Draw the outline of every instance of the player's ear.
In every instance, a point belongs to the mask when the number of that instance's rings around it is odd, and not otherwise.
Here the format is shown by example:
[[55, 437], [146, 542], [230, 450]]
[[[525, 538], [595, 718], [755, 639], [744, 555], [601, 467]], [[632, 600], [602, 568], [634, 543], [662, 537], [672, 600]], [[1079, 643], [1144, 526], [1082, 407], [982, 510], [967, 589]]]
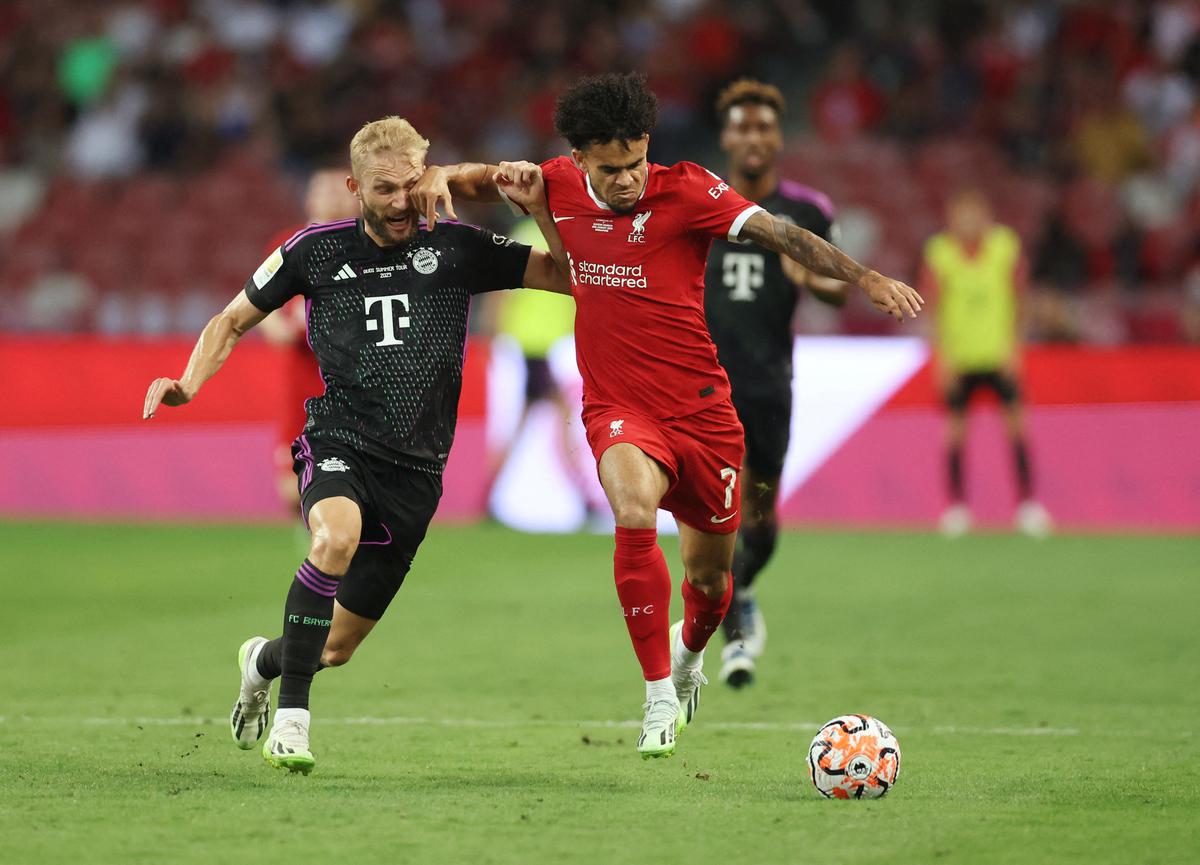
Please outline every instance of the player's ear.
[[582, 150], [573, 148], [571, 152], [572, 158], [576, 167], [586, 172], [587, 168], [584, 158]]

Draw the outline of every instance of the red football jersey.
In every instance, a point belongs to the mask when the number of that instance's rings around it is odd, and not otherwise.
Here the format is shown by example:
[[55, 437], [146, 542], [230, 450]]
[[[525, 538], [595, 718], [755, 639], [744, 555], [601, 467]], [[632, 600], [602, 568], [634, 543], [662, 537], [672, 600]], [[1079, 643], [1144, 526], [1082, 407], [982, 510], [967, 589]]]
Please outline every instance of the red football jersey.
[[578, 366], [584, 380], [584, 405], [628, 406], [654, 418], [683, 417], [729, 397], [729, 384], [708, 331], [704, 311], [704, 275], [711, 239], [720, 235], [735, 240], [746, 220], [761, 208], [739, 195], [716, 175], [693, 163], [684, 162], [670, 167], [650, 164], [644, 192], [631, 213], [617, 214], [595, 196], [585, 173], [564, 156], [542, 163], [548, 202], [568, 255], [573, 295], [577, 306], [575, 331]]

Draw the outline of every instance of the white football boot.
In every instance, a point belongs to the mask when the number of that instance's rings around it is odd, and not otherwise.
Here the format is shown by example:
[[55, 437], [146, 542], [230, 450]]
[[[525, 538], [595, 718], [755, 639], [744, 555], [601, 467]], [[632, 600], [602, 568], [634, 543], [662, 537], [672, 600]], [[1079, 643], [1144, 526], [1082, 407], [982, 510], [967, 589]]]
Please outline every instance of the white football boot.
[[947, 508], [942, 514], [939, 523], [939, 531], [948, 538], [956, 538], [961, 537], [971, 530], [972, 520], [970, 511], [964, 503], [956, 503]]
[[679, 701], [669, 698], [648, 700], [643, 706], [644, 716], [641, 733], [637, 745], [637, 750], [644, 759], [669, 757], [675, 752], [677, 720], [680, 714]]
[[238, 663], [240, 678], [239, 696], [233, 707], [230, 719], [232, 737], [239, 748], [245, 750], [252, 749], [262, 736], [270, 719], [270, 682], [263, 680], [254, 667], [259, 649], [269, 641], [265, 637], [257, 636], [245, 641], [239, 648]]
[[262, 754], [267, 763], [277, 768], [287, 769], [291, 773], [299, 772], [307, 776], [315, 766], [315, 759], [309, 749], [309, 732], [310, 714], [307, 709], [281, 709], [276, 712], [275, 721], [263, 747]]
[[1053, 529], [1053, 522], [1047, 510], [1037, 501], [1031, 499], [1021, 502], [1017, 509], [1014, 522], [1017, 529], [1028, 536], [1036, 538], [1043, 538], [1049, 535]]
[[726, 644], [722, 651], [722, 665], [719, 672], [719, 680], [735, 689], [740, 689], [753, 683], [755, 672], [755, 660], [748, 652], [743, 641], [739, 640]]
[[703, 651], [696, 661], [689, 665], [684, 664], [681, 660], [686, 650], [682, 641], [682, 632], [683, 624], [682, 619], [671, 626], [670, 633], [672, 672], [671, 678], [676, 690], [679, 707], [676, 729], [676, 733], [682, 732], [694, 718], [698, 707], [701, 687], [709, 682], [702, 672], [703, 658]]

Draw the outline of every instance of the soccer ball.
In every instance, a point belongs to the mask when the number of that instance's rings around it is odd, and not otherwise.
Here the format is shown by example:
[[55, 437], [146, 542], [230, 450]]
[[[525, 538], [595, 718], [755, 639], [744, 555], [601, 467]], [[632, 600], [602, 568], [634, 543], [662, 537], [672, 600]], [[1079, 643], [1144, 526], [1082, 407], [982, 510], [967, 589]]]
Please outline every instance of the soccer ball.
[[824, 797], [844, 799], [879, 798], [886, 794], [899, 777], [901, 755], [898, 742], [888, 727], [873, 717], [856, 714], [837, 717], [822, 726], [809, 747], [808, 758], [809, 773], [815, 787]]

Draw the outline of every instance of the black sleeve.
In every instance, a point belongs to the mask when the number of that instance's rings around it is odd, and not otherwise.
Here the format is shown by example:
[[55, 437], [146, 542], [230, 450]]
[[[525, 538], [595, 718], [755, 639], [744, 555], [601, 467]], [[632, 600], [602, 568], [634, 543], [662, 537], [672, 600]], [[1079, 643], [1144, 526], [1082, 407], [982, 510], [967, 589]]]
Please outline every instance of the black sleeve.
[[834, 224], [824, 211], [815, 205], [808, 203], [804, 203], [795, 210], [795, 218], [798, 225], [830, 243], [836, 243], [833, 230]]
[[466, 276], [465, 284], [472, 295], [492, 291], [518, 288], [523, 286], [525, 272], [532, 248], [486, 229], [464, 226], [463, 241], [464, 261]]
[[244, 290], [247, 297], [255, 307], [265, 312], [271, 312], [281, 307], [292, 297], [305, 292], [306, 286], [301, 274], [300, 262], [301, 256], [299, 245], [285, 252], [283, 245], [271, 253], [245, 283]]

